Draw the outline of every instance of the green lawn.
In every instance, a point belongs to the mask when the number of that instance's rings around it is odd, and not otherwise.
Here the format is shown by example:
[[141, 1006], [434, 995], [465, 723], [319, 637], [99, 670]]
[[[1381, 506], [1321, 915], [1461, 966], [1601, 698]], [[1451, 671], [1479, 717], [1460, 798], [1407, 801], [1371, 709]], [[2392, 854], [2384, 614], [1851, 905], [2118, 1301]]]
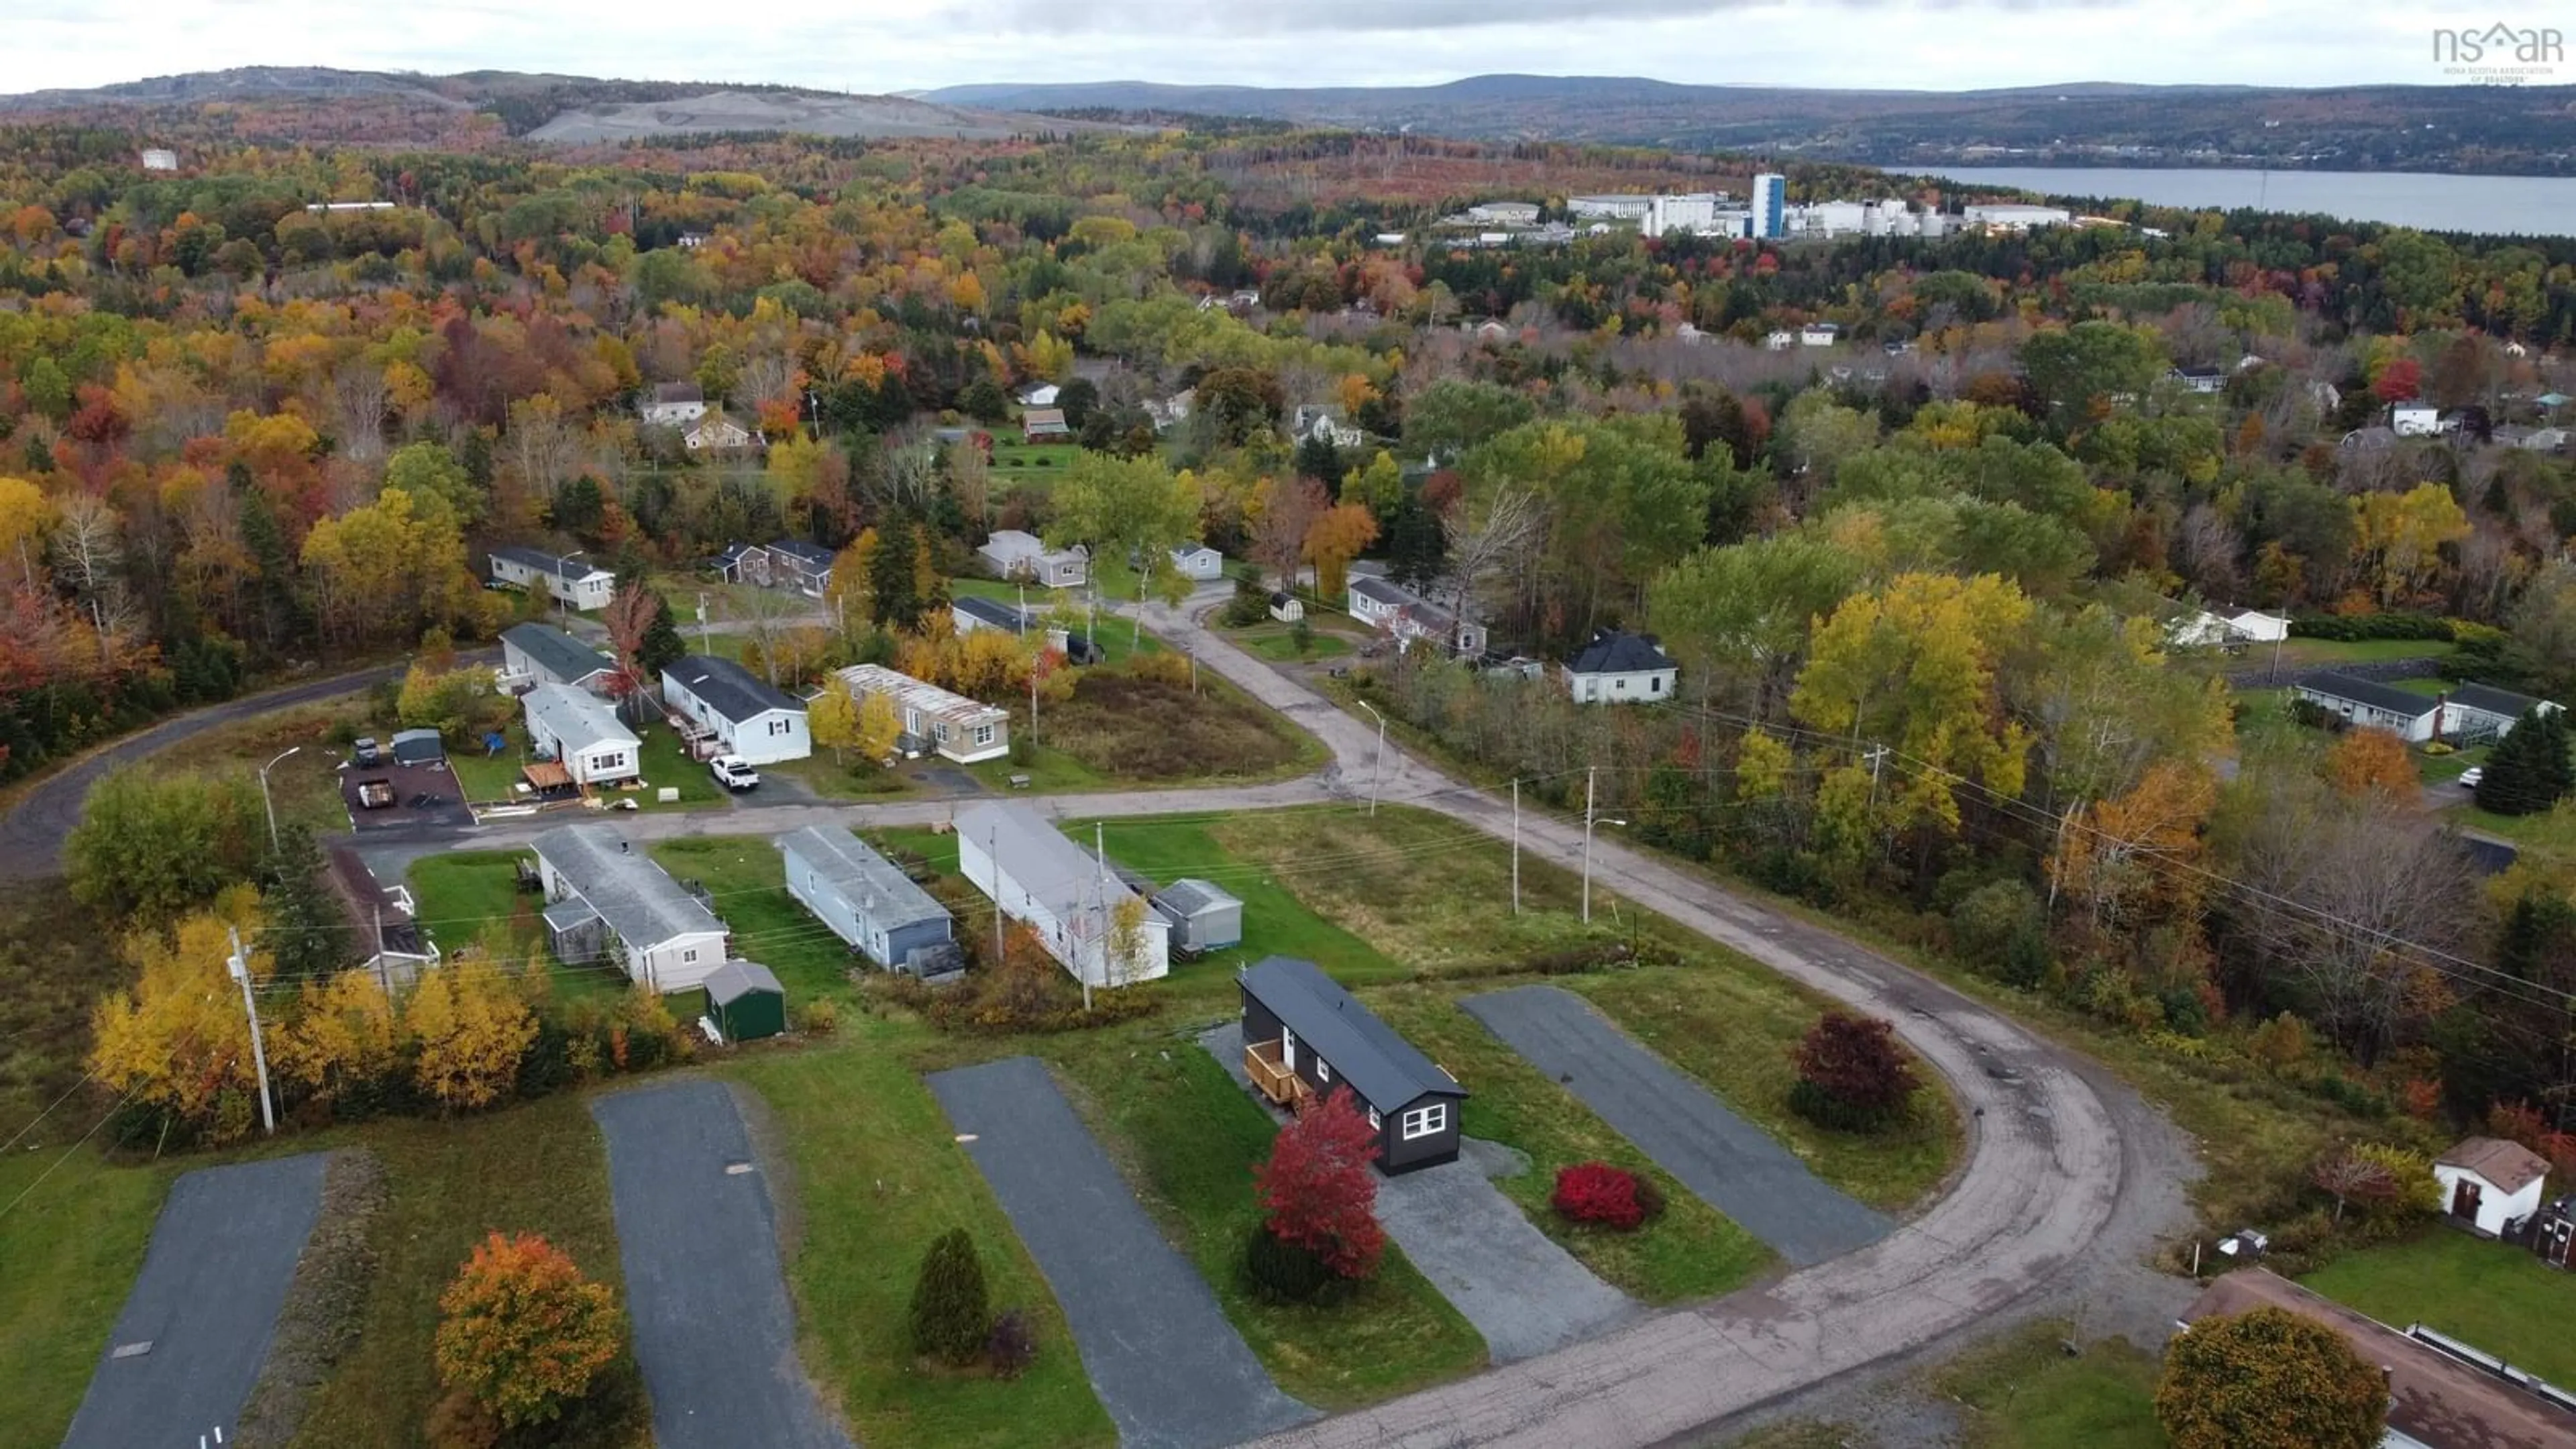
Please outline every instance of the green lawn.
[[1125, 1049], [1068, 1051], [1059, 1071], [1075, 1085], [1084, 1107], [1146, 1204], [1211, 1285], [1225, 1311], [1285, 1392], [1323, 1408], [1356, 1406], [1475, 1370], [1487, 1361], [1483, 1340], [1391, 1243], [1378, 1276], [1348, 1301], [1318, 1306], [1274, 1306], [1260, 1302], [1247, 1291], [1240, 1268], [1244, 1242], [1261, 1217], [1250, 1190], [1252, 1168], [1268, 1153], [1275, 1123], [1208, 1054], [1183, 1037], [1150, 1054]]
[[[2285, 676], [2293, 670], [2321, 668], [2348, 663], [2377, 663], [2400, 659], [2444, 657], [2456, 652], [2457, 645], [2447, 640], [2394, 640], [2384, 639], [2340, 641], [2293, 637], [2280, 648], [2280, 664]], [[2245, 657], [2251, 662], [2267, 663], [2272, 655], [2267, 646], [2254, 645]]]
[[847, 762], [836, 760], [827, 748], [803, 760], [778, 762], [758, 767], [765, 779], [781, 775], [794, 778], [828, 800], [880, 801], [910, 793], [917, 785], [910, 771], [901, 767], [889, 768], [854, 757]]
[[1062, 618], [1075, 633], [1090, 633], [1101, 652], [1102, 662], [1117, 663], [1137, 653], [1161, 653], [1166, 646], [1148, 630], [1139, 635], [1135, 623], [1110, 613], [1111, 604], [1132, 601], [1134, 594], [1133, 574], [1123, 565], [1104, 562], [1094, 565], [1097, 612], [1086, 612], [1086, 602], [1094, 596], [1081, 589], [1052, 590], [974, 575], [959, 575], [948, 580], [951, 597], [985, 597], [1025, 607], [1036, 617]]
[[2169, 1442], [2154, 1413], [2153, 1393], [2160, 1371], [2160, 1360], [2117, 1337], [2092, 1343], [2072, 1358], [2062, 1348], [2074, 1330], [2064, 1321], [2031, 1323], [1941, 1366], [1929, 1376], [1932, 1389], [1962, 1406], [1965, 1449], [2160, 1449]]
[[[1325, 920], [1304, 905], [1281, 871], [1259, 862], [1232, 858], [1216, 836], [1223, 821], [1182, 817], [1104, 822], [1106, 846], [1113, 860], [1150, 875], [1161, 885], [1186, 875], [1211, 880], [1244, 902], [1242, 946], [1178, 968], [1178, 975], [1215, 978], [1229, 986], [1234, 968], [1276, 954], [1313, 960], [1346, 985], [1402, 979], [1411, 973], [1361, 938]], [[1090, 829], [1077, 822], [1067, 832], [1088, 841]], [[1223, 1003], [1212, 995], [1208, 1007], [1217, 1010]]]
[[[752, 1086], [769, 1105], [794, 1173], [793, 1192], [780, 1194], [782, 1225], [792, 1244], [787, 1258], [805, 1360], [847, 1416], [858, 1442], [873, 1446], [1113, 1445], [1116, 1434], [1089, 1387], [1058, 1307], [928, 1090], [901, 1054], [918, 1029], [846, 1013], [842, 1035], [822, 1050], [747, 1054], [723, 1070]], [[961, 1225], [976, 1239], [995, 1308], [1019, 1306], [1034, 1318], [1039, 1356], [1026, 1374], [1014, 1383], [922, 1365], [910, 1353], [903, 1325], [919, 1264], [932, 1238]]]
[[[412, 1445], [440, 1390], [432, 1357], [438, 1297], [477, 1242], [490, 1232], [538, 1231], [571, 1255], [586, 1275], [624, 1291], [603, 1144], [582, 1096], [567, 1094], [493, 1113], [445, 1121], [389, 1119], [367, 1125], [361, 1139], [386, 1168], [388, 1196], [367, 1233], [376, 1268], [366, 1279], [359, 1336], [313, 1397], [294, 1443], [316, 1449]], [[651, 1441], [644, 1392], [631, 1355], [621, 1355], [594, 1391], [599, 1406], [588, 1425], [561, 1442], [603, 1446], [643, 1446]]]
[[1347, 656], [1355, 647], [1354, 641], [1342, 634], [1320, 630], [1310, 630], [1307, 648], [1301, 652], [1297, 647], [1292, 627], [1275, 623], [1241, 631], [1234, 636], [1235, 641], [1259, 657], [1275, 662], [1293, 662], [1301, 660], [1327, 660]]
[[1081, 451], [1075, 443], [1028, 443], [1014, 422], [992, 430], [993, 445], [991, 476], [995, 484], [1006, 488], [1027, 485], [1046, 487], [1064, 474]]
[[516, 862], [531, 858], [526, 851], [481, 850], [428, 855], [414, 861], [406, 878], [417, 907], [417, 921], [443, 951], [452, 952], [473, 944], [497, 926], [508, 933], [516, 949], [543, 943], [542, 898], [534, 892], [521, 893], [516, 886]]
[[[1044, 744], [1020, 747], [1027, 760], [1024, 764], [1008, 756], [960, 767], [986, 791], [999, 794], [1017, 793], [1019, 788], [1012, 783], [1014, 776], [1027, 776], [1029, 794], [1071, 793], [1109, 788], [1120, 783], [1091, 768], [1064, 751]], [[935, 761], [941, 765], [951, 765], [949, 761]]]
[[2466, 802], [2444, 813], [2462, 827], [2510, 841], [2529, 854], [2560, 861], [2576, 860], [2576, 801], [2564, 802], [2550, 812], [2518, 816], [2499, 815]]
[[57, 1444], [68, 1426], [141, 1264], [155, 1217], [178, 1166], [117, 1169], [76, 1140], [103, 1108], [84, 1101], [77, 1122], [58, 1144], [48, 1137], [37, 1152], [20, 1147], [0, 1159], [0, 1205], [17, 1203], [0, 1222], [0, 1364], [0, 1424], [9, 1443]]
[[2480, 746], [2445, 754], [2430, 754], [2418, 749], [2416, 753], [2421, 779], [2426, 786], [2454, 782], [2467, 768], [2483, 765], [2491, 753], [2491, 747]]
[[2576, 1383], [2576, 1344], [2565, 1328], [2576, 1309], [2576, 1279], [2545, 1266], [2527, 1251], [2445, 1229], [2432, 1229], [2409, 1241], [2346, 1253], [2302, 1281], [2306, 1286], [2400, 1330], [2418, 1322], [2467, 1342], [2556, 1384]]
[[786, 990], [790, 1010], [818, 996], [849, 997], [852, 993], [844, 971], [855, 961], [848, 948], [786, 891], [780, 853], [766, 836], [705, 836], [660, 842], [650, 852], [673, 877], [702, 883], [732, 933], [735, 953], [768, 966]]

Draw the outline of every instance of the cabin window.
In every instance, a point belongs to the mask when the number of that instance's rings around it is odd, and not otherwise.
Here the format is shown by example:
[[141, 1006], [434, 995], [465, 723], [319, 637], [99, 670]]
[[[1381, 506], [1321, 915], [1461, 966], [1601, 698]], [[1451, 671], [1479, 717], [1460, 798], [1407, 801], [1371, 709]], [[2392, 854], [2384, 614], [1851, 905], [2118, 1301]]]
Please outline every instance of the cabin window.
[[1332, 1079], [1332, 1073], [1328, 1062], [1318, 1056], [1315, 1063], [1318, 1080], [1324, 1083], [1329, 1083]]
[[1382, 1121], [1379, 1113], [1375, 1108], [1371, 1108], [1366, 1111], [1370, 1129], [1374, 1132], [1382, 1130]]
[[1408, 1141], [1437, 1134], [1445, 1130], [1447, 1123], [1447, 1107], [1445, 1103], [1437, 1103], [1404, 1112], [1401, 1121], [1400, 1136]]
[[995, 728], [992, 724], [984, 724], [976, 727], [974, 734], [974, 741], [979, 746], [988, 746], [994, 742]]
[[698, 951], [695, 949], [686, 949], [683, 958], [685, 963], [694, 963], [698, 958]]

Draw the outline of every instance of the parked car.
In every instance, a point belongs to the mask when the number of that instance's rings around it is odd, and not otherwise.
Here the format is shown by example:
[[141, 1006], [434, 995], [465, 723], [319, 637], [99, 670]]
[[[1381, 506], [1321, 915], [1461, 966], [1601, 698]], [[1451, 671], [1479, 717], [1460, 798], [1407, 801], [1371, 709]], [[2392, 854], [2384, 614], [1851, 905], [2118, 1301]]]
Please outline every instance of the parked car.
[[391, 781], [386, 779], [374, 779], [360, 781], [356, 790], [361, 808], [371, 810], [390, 807], [396, 803], [396, 791]]
[[2483, 766], [2473, 766], [2463, 771], [2457, 778], [2460, 787], [2475, 790], [2483, 779]]
[[758, 785], [760, 778], [755, 768], [746, 761], [735, 755], [718, 755], [709, 762], [710, 773], [720, 785], [737, 792], [752, 789]]
[[360, 737], [353, 742], [353, 763], [362, 768], [372, 768], [381, 764], [383, 759], [378, 740], [372, 737]]

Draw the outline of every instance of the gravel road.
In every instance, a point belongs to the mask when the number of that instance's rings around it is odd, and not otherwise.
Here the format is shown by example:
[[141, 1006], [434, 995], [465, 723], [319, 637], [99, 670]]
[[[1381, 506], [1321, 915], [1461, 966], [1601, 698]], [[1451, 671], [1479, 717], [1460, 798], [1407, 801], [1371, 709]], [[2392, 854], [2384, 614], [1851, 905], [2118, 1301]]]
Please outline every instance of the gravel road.
[[157, 1219], [144, 1262], [64, 1443], [66, 1449], [130, 1449], [197, 1444], [202, 1436], [230, 1436], [257, 1380], [296, 1266], [318, 1218], [328, 1155], [310, 1153], [193, 1171], [177, 1179]]

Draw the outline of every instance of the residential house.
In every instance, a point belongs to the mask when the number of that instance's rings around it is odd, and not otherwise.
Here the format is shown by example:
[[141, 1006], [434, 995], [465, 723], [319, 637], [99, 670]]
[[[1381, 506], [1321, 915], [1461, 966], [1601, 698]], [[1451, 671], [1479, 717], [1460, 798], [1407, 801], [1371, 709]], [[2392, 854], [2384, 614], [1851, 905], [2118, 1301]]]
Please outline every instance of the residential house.
[[1665, 702], [1674, 696], [1679, 666], [1661, 650], [1656, 637], [1609, 629], [1596, 630], [1592, 639], [1565, 667], [1565, 679], [1576, 703]]
[[977, 551], [991, 573], [998, 578], [1023, 580], [1046, 587], [1079, 587], [1088, 581], [1088, 549], [1078, 544], [1066, 549], [1049, 549], [1036, 537], [1022, 530], [996, 530]]
[[2369, 425], [2346, 433], [2338, 442], [2338, 449], [2346, 454], [2359, 455], [2383, 453], [2395, 447], [2399, 437], [2394, 430], [2383, 425]]
[[2446, 428], [2438, 409], [2431, 404], [2419, 403], [2402, 403], [2391, 407], [2389, 427], [2399, 437], [2418, 436], [2431, 436], [2456, 428], [2456, 421]]
[[1221, 579], [1224, 574], [1224, 557], [1217, 549], [1206, 545], [1194, 543], [1169, 550], [1172, 567], [1184, 577], [1203, 582]]
[[139, 153], [139, 161], [141, 168], [148, 172], [175, 172], [180, 164], [175, 150], [167, 148], [142, 148]]
[[2431, 740], [2442, 712], [2440, 699], [2334, 671], [2321, 671], [2300, 680], [2294, 685], [2296, 696], [2348, 724], [2389, 730], [2412, 744]]
[[550, 596], [573, 609], [587, 611], [605, 607], [614, 593], [615, 576], [574, 553], [560, 554], [526, 546], [504, 545], [490, 550], [490, 577], [494, 582], [524, 589], [543, 588]]
[[1024, 441], [1030, 443], [1067, 440], [1073, 436], [1062, 409], [1053, 407], [1027, 408], [1022, 417]]
[[1289, 435], [1295, 442], [1325, 441], [1337, 448], [1352, 448], [1360, 446], [1367, 439], [1364, 431], [1340, 420], [1331, 408], [1311, 404], [1297, 406], [1292, 413]]
[[1248, 968], [1238, 977], [1246, 1069], [1263, 1093], [1282, 1105], [1347, 1086], [1379, 1138], [1378, 1169], [1389, 1176], [1456, 1160], [1460, 1145], [1459, 1107], [1468, 1094], [1463, 1087], [1310, 961], [1273, 955]]
[[551, 624], [531, 621], [516, 624], [500, 632], [504, 666], [498, 682], [513, 692], [546, 683], [565, 685], [595, 695], [606, 696], [616, 673], [616, 664], [607, 655]]
[[2241, 652], [2248, 641], [2230, 620], [2205, 609], [2168, 621], [2164, 633], [2165, 646], [2176, 649], [2219, 649], [2231, 652]]
[[1691, 322], [1685, 321], [1677, 326], [1672, 335], [1683, 344], [1696, 346], [1704, 342], [1708, 334]]
[[1477, 322], [1462, 323], [1462, 329], [1477, 340], [1487, 342], [1501, 342], [1510, 340], [1515, 334], [1514, 329], [1499, 319], [1487, 318]]
[[[961, 874], [990, 897], [1005, 917], [1026, 924], [1046, 951], [1079, 980], [1092, 987], [1126, 985], [1163, 977], [1169, 970], [1169, 923], [1091, 852], [1078, 847], [1026, 806], [985, 801], [959, 809], [954, 818]], [[1142, 915], [1124, 952], [1112, 950], [1120, 916], [1132, 911]]]
[[1455, 614], [1382, 577], [1355, 574], [1348, 582], [1347, 609], [1356, 620], [1393, 636], [1401, 651], [1417, 640], [1430, 639], [1461, 656], [1476, 657], [1483, 655], [1488, 641], [1485, 626], [1458, 618]]
[[2241, 611], [2229, 618], [2228, 623], [2251, 642], [2272, 643], [2284, 640], [2290, 635], [2291, 623], [2288, 617], [2250, 610]]
[[1243, 902], [1208, 880], [1194, 878], [1182, 878], [1152, 895], [1151, 906], [1171, 925], [1173, 949], [1195, 956], [1241, 944]]
[[782, 854], [787, 890], [845, 943], [881, 968], [918, 975], [942, 974], [956, 962], [952, 914], [889, 860], [846, 830], [807, 826], [774, 838]]
[[2513, 447], [2536, 452], [2553, 452], [2565, 449], [2570, 435], [2568, 429], [2552, 426], [2529, 426], [2506, 424], [2492, 428], [2490, 441], [2499, 446]]
[[1784, 351], [1798, 344], [1798, 333], [1784, 329], [1773, 331], [1767, 334], [1763, 344], [1766, 350], [1775, 351]]
[[2214, 367], [2174, 367], [2167, 374], [2173, 381], [2195, 394], [2217, 394], [2223, 390], [2227, 376], [2225, 370]]
[[769, 550], [763, 546], [736, 542], [729, 545], [712, 560], [715, 571], [728, 582], [765, 586], [772, 582], [773, 564]]
[[2485, 1236], [2496, 1237], [2534, 1217], [2541, 1207], [2543, 1188], [2550, 1169], [2549, 1161], [2516, 1142], [2489, 1137], [2470, 1137], [2435, 1159], [2432, 1170], [2441, 1187], [2443, 1209], [2453, 1220]]
[[642, 422], [654, 426], [684, 427], [705, 417], [708, 410], [701, 386], [695, 382], [668, 382], [655, 385], [645, 396], [640, 409]]
[[793, 590], [813, 598], [822, 597], [835, 556], [830, 550], [810, 541], [780, 539], [767, 547], [770, 580], [774, 586]]
[[922, 748], [905, 751], [918, 754], [923, 749], [964, 765], [1007, 756], [1009, 749], [1009, 716], [1006, 710], [934, 686], [876, 663], [845, 667], [836, 673], [859, 701], [878, 694], [890, 700], [905, 735]]
[[1188, 418], [1194, 409], [1196, 389], [1186, 389], [1166, 399], [1146, 400], [1143, 408], [1156, 431], [1161, 432]]
[[1284, 591], [1274, 591], [1270, 594], [1268, 610], [1269, 617], [1280, 622], [1294, 624], [1306, 618], [1303, 603], [1294, 594]]
[[559, 762], [570, 783], [587, 787], [636, 778], [641, 774], [640, 739], [596, 696], [570, 684], [548, 682], [535, 685], [522, 696], [523, 719], [533, 754]]
[[1074, 655], [1073, 634], [1066, 628], [1048, 623], [1034, 611], [1026, 611], [1010, 603], [977, 595], [966, 595], [953, 598], [949, 606], [954, 634], [962, 637], [981, 630], [992, 630], [1024, 636], [1043, 635], [1047, 648], [1061, 654]]
[[751, 430], [719, 414], [709, 414], [688, 425], [682, 435], [684, 446], [692, 452], [707, 451], [718, 452], [742, 450], [765, 445], [765, 439]]
[[568, 965], [606, 958], [619, 965], [634, 982], [662, 995], [699, 987], [728, 959], [726, 926], [704, 903], [606, 823], [582, 823], [551, 829], [533, 842], [547, 906], [543, 912], [551, 949]]
[[1839, 340], [1839, 326], [1831, 322], [1810, 322], [1801, 327], [1798, 340], [1801, 346], [1812, 347], [1831, 347]]
[[329, 881], [350, 919], [362, 969], [372, 973], [390, 989], [412, 983], [421, 971], [441, 963], [442, 951], [418, 926], [414, 900], [405, 885], [384, 886], [352, 847], [336, 846], [326, 852]]
[[722, 750], [757, 766], [809, 757], [812, 751], [805, 704], [755, 676], [734, 660], [692, 653], [671, 664], [663, 673], [664, 706], [711, 735]]
[[2279, 1309], [2329, 1328], [2345, 1339], [2362, 1361], [2380, 1371], [2390, 1394], [2383, 1449], [2533, 1449], [2576, 1442], [2576, 1417], [2563, 1394], [2541, 1392], [2532, 1376], [2421, 1324], [2401, 1332], [2262, 1268], [2246, 1267], [2217, 1276], [2188, 1307], [2178, 1327], [2188, 1334], [2191, 1325], [2215, 1317], [2235, 1317], [2264, 1306]]
[[2442, 699], [2441, 735], [2457, 743], [2505, 736], [2525, 714], [2535, 709], [2549, 715], [2561, 712], [2561, 706], [2556, 703], [2477, 683], [2464, 683], [2452, 687]]
[[1055, 383], [1033, 383], [1020, 388], [1015, 395], [1019, 403], [1025, 408], [1055, 408], [1058, 404], [1060, 389]]

